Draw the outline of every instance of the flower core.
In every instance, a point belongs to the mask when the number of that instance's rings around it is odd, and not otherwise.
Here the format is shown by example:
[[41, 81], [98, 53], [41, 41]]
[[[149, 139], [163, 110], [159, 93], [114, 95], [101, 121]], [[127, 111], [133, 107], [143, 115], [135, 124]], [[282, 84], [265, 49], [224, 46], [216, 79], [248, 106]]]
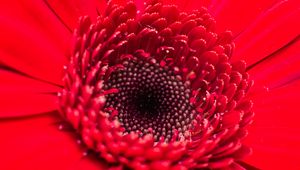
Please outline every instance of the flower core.
[[[189, 85], [183, 83], [180, 76], [175, 74], [168, 66], [162, 67], [157, 63], [144, 62], [136, 60], [130, 60], [123, 63], [124, 69], [113, 73], [104, 87], [104, 89], [116, 88], [120, 91], [114, 94], [110, 94], [107, 98], [106, 107], [115, 108], [118, 112], [118, 119], [125, 128], [126, 132], [130, 133], [131, 131], [142, 132], [143, 135], [149, 133], [149, 129], [153, 133], [156, 141], [161, 137], [167, 138], [165, 140], [170, 140], [173, 134], [172, 132], [174, 129], [178, 130], [181, 135], [189, 129], [190, 123], [194, 116], [196, 111], [195, 111], [189, 100], [191, 91], [187, 86]], [[156, 62], [153, 58], [149, 61]]]

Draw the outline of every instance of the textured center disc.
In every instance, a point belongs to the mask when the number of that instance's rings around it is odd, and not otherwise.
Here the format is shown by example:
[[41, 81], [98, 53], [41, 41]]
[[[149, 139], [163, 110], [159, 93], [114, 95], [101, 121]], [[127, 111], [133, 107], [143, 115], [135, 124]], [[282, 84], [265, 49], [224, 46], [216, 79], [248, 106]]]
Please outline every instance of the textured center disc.
[[105, 84], [105, 89], [116, 88], [120, 91], [114, 94], [110, 94], [107, 98], [106, 107], [114, 107], [118, 112], [118, 118], [125, 129], [126, 132], [137, 131], [141, 132], [143, 135], [149, 132], [150, 128], [153, 133], [156, 141], [163, 136], [166, 141], [170, 140], [175, 128], [181, 134], [188, 129], [195, 113], [194, 109], [190, 104], [189, 100], [190, 96], [190, 90], [182, 81], [182, 80], [166, 67], [162, 67], [157, 64], [151, 64], [145, 61], [139, 61], [132, 60], [122, 63], [125, 67], [124, 69], [113, 72], [108, 80]]

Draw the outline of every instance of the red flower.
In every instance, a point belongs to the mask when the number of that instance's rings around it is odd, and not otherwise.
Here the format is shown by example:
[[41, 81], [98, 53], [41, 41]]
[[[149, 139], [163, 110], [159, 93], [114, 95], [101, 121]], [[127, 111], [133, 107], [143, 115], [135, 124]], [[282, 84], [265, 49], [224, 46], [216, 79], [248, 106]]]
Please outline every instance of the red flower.
[[[120, 2], [124, 7], [103, 2], [67, 2], [44, 1], [31, 3], [20, 1], [1, 4], [1, 46], [0, 51], [1, 77], [0, 134], [3, 139], [0, 144], [2, 153], [0, 169], [45, 169], [43, 165], [50, 169], [84, 169], [120, 166], [135, 168], [153, 168], [166, 166], [171, 168], [222, 168], [227, 167], [232, 169], [256, 167], [266, 169], [294, 168], [298, 166], [299, 148], [298, 144], [299, 128], [297, 122], [296, 99], [299, 95], [298, 67], [299, 61], [299, 24], [294, 23], [300, 15], [299, 1], [261, 2], [208, 1], [200, 4], [194, 1], [180, 2], [163, 2], [170, 5], [163, 6], [155, 1], [147, 4], [136, 2], [137, 10], [133, 3]], [[251, 98], [256, 116], [247, 138], [243, 139], [247, 133], [246, 128], [253, 116]], [[248, 72], [256, 83], [248, 95], [246, 95], [251, 83]], [[74, 47], [68, 46], [74, 29]], [[247, 145], [253, 148], [253, 155], [242, 160], [250, 151]], [[237, 47], [232, 54], [232, 36]], [[92, 18], [82, 17], [77, 26], [77, 18], [84, 15], [88, 15]], [[207, 7], [209, 12], [215, 17], [217, 23], [205, 9], [203, 5]], [[233, 30], [233, 36], [228, 32], [220, 33], [228, 29]], [[131, 131], [140, 130], [139, 136]], [[100, 14], [108, 18], [95, 18]], [[248, 66], [239, 61], [244, 59]], [[56, 109], [60, 109], [62, 118]], [[73, 129], [80, 133], [78, 137]], [[178, 91], [171, 89], [183, 89]], [[133, 77], [127, 75], [138, 75]]]

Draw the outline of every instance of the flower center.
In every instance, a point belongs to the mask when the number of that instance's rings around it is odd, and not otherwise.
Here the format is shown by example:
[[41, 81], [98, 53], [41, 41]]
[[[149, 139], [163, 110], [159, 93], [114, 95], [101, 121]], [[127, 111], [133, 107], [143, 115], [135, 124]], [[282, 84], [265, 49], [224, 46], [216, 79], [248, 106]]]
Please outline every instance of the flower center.
[[120, 92], [108, 95], [106, 103], [106, 107], [115, 108], [118, 112], [118, 119], [128, 133], [132, 131], [140, 132], [144, 135], [152, 131], [155, 139], [156, 140], [163, 136], [167, 141], [172, 137], [174, 129], [178, 130], [179, 134], [181, 134], [186, 131], [195, 113], [189, 101], [190, 95], [190, 89], [180, 80], [180, 76], [176, 76], [168, 67], [160, 67], [158, 63], [152, 64], [146, 61], [142, 61], [130, 60], [123, 63], [125, 68], [114, 72], [105, 84], [105, 89], [117, 88]]

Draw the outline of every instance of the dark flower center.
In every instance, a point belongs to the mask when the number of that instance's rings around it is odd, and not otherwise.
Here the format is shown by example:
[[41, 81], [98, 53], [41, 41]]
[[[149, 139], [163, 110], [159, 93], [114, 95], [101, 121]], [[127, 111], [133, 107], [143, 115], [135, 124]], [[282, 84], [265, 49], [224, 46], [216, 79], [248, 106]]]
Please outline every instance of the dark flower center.
[[195, 112], [189, 101], [190, 93], [188, 86], [183, 83], [180, 76], [175, 75], [173, 71], [167, 67], [162, 67], [157, 63], [150, 63], [146, 61], [141, 61], [132, 60], [122, 63], [126, 68], [114, 72], [105, 84], [105, 89], [117, 88], [120, 92], [108, 95], [106, 103], [106, 107], [115, 108], [118, 112], [118, 118], [124, 127], [126, 132], [137, 131], [141, 132], [144, 135], [152, 131], [156, 140], [163, 136], [168, 142], [172, 136], [172, 132], [175, 128], [181, 134], [187, 130], [191, 120], [192, 120]]

